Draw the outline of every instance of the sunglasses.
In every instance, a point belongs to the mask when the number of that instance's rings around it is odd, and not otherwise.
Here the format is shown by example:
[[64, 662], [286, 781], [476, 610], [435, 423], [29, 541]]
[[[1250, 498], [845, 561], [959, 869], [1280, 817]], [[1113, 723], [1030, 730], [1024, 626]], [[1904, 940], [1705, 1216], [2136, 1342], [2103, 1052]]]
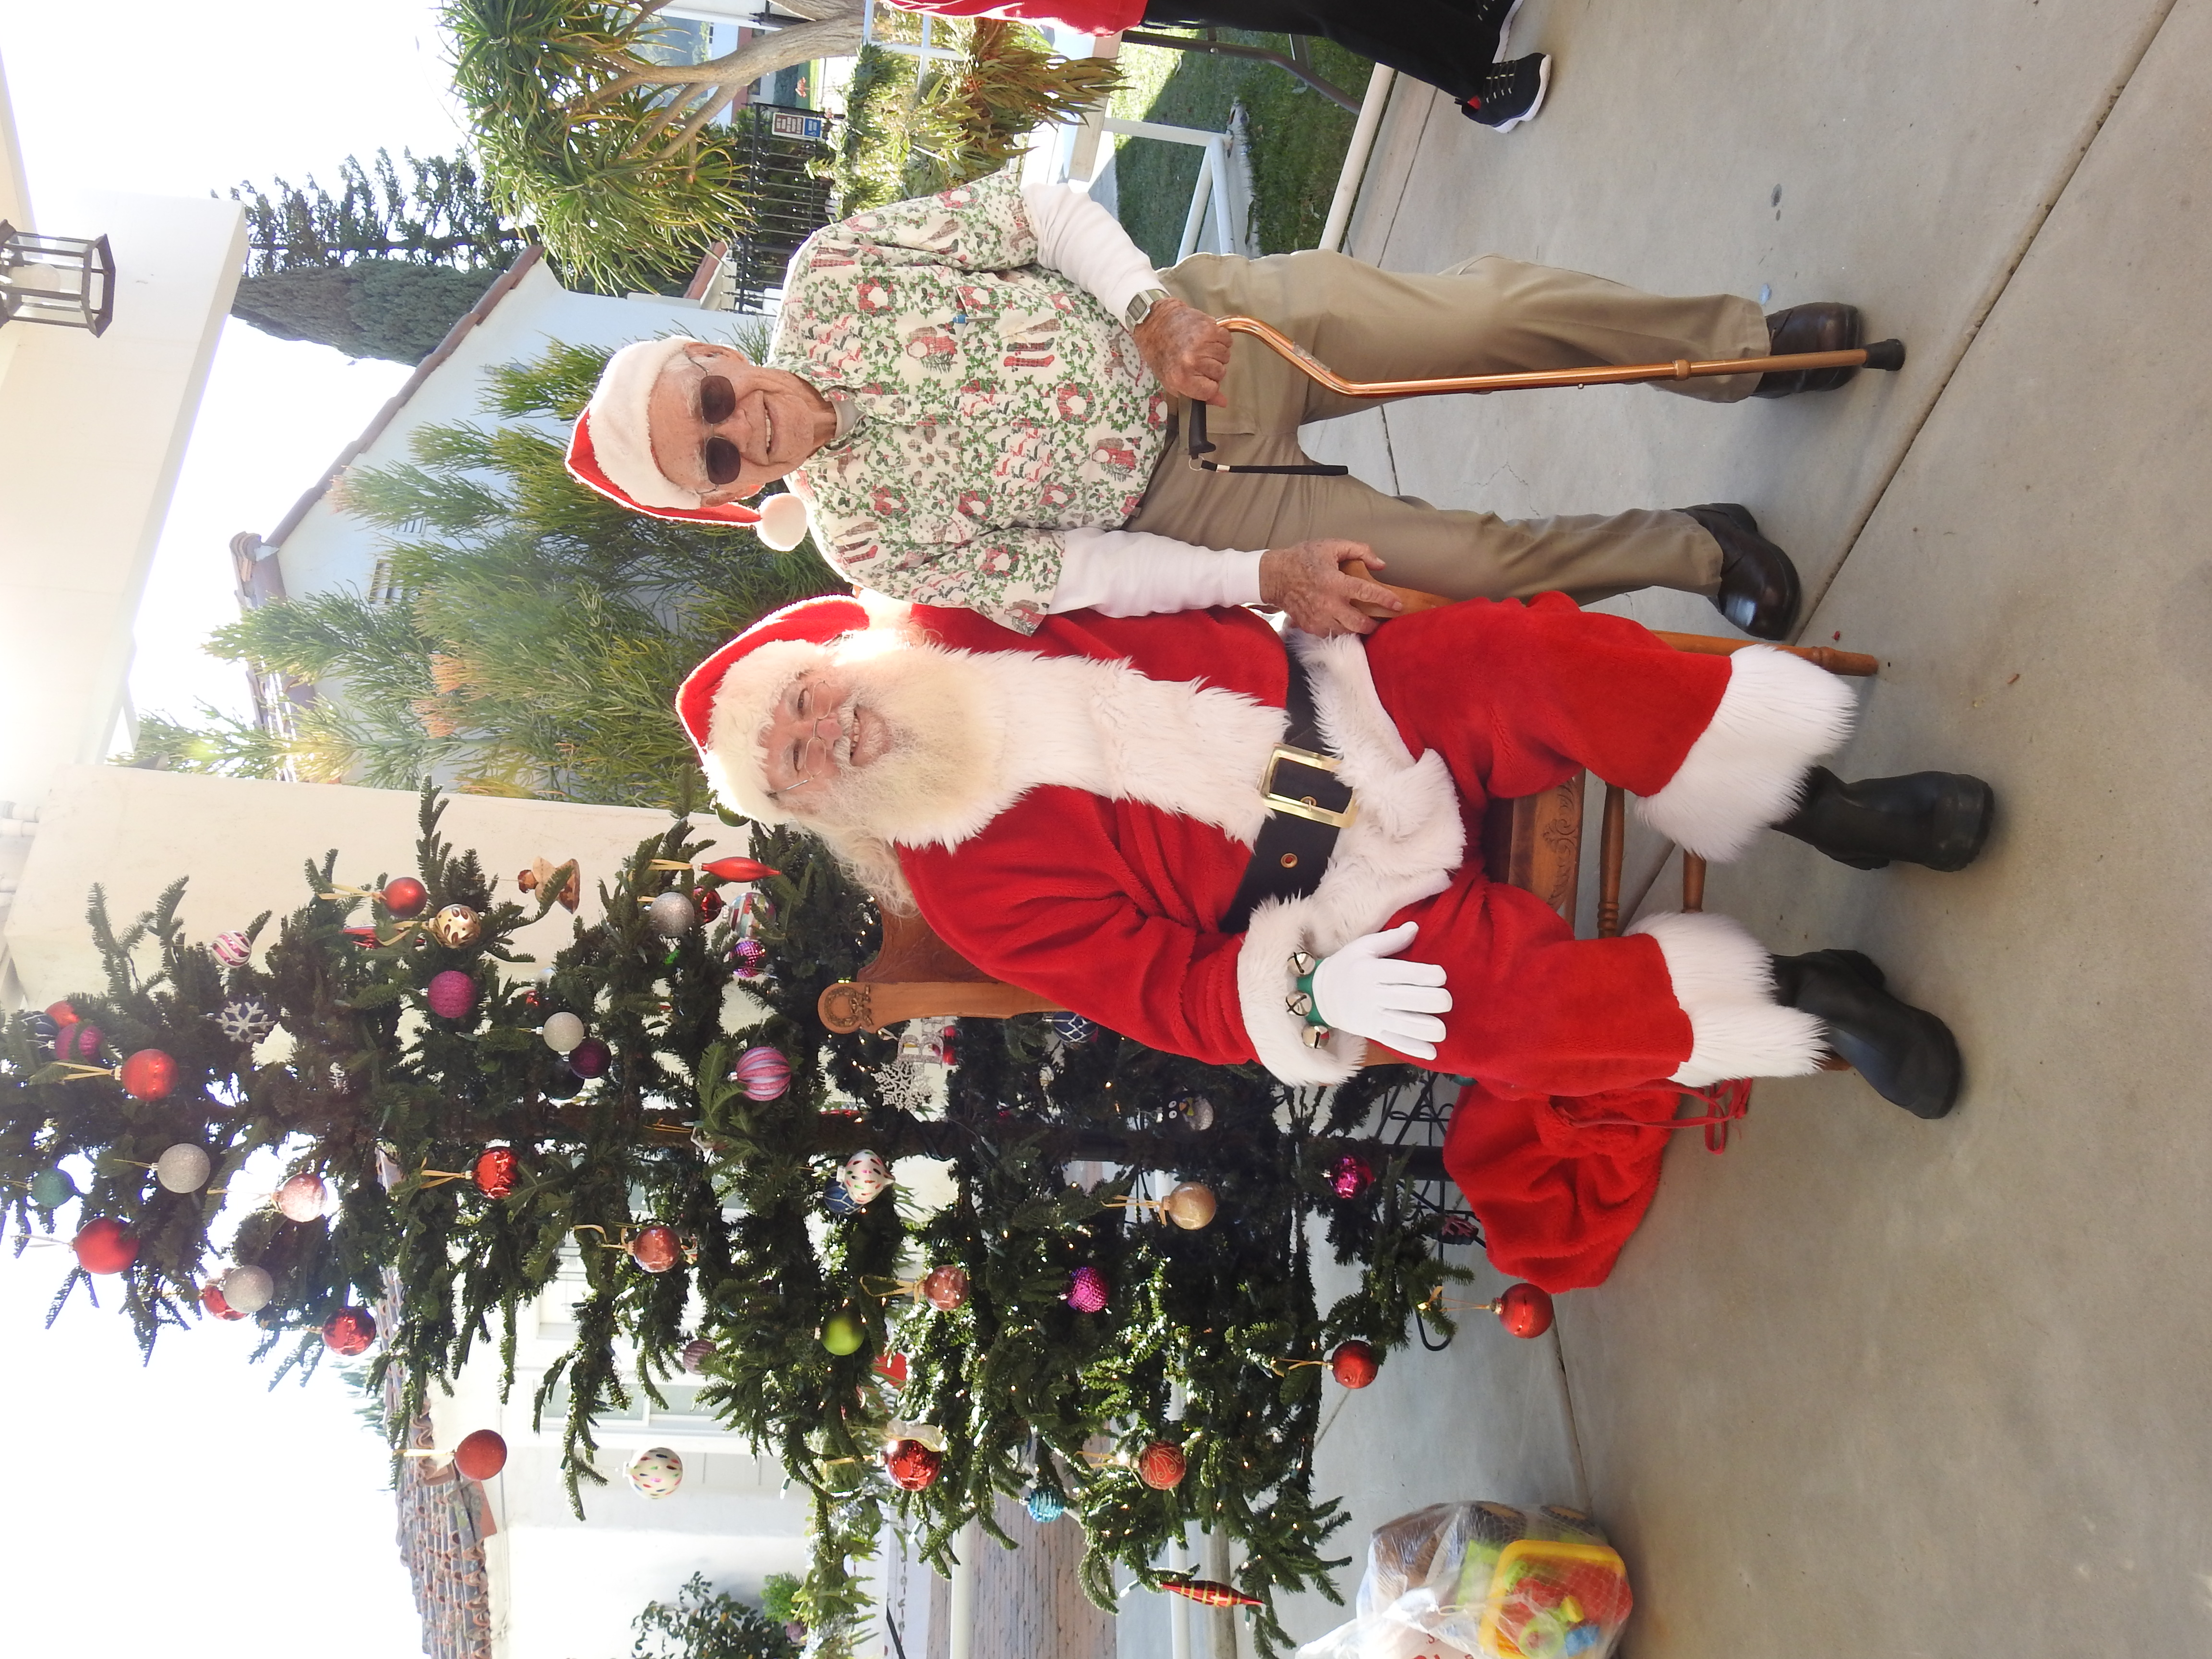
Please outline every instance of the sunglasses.
[[[736, 481], [744, 466], [743, 458], [736, 445], [718, 435], [708, 438], [702, 448], [702, 464], [712, 483], [719, 488]], [[717, 426], [728, 420], [735, 412], [737, 396], [728, 379], [712, 374], [702, 377], [699, 390], [699, 406], [702, 421], [708, 426]]]

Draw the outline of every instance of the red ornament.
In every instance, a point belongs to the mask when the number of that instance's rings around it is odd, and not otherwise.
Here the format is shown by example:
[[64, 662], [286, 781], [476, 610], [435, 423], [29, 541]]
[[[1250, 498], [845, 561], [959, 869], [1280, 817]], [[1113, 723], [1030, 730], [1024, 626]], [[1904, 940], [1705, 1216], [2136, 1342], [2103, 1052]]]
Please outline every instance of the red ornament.
[[165, 1097], [174, 1089], [178, 1076], [177, 1062], [167, 1054], [156, 1048], [140, 1049], [125, 1059], [118, 1072], [125, 1091], [136, 1098], [150, 1101]]
[[596, 1037], [587, 1036], [569, 1051], [566, 1058], [568, 1067], [580, 1077], [589, 1079], [601, 1076], [607, 1071], [611, 1060], [611, 1050], [605, 1042]]
[[81, 1018], [68, 1001], [58, 1001], [47, 1006], [44, 1012], [58, 1026], [68, 1026], [78, 1023]]
[[453, 1454], [455, 1469], [466, 1479], [480, 1481], [489, 1480], [501, 1472], [507, 1457], [507, 1447], [502, 1437], [495, 1431], [483, 1429], [472, 1432], [462, 1439]]
[[479, 1157], [473, 1166], [471, 1178], [475, 1185], [487, 1196], [495, 1200], [505, 1198], [514, 1191], [520, 1173], [520, 1159], [509, 1146], [488, 1147]]
[[387, 911], [395, 917], [403, 920], [414, 918], [428, 906], [429, 895], [423, 883], [412, 877], [401, 877], [389, 883], [383, 888], [380, 896]]
[[893, 1354], [886, 1358], [879, 1358], [873, 1362], [873, 1370], [896, 1388], [903, 1388], [909, 1378], [909, 1364], [908, 1356], [902, 1352]]
[[1379, 1359], [1373, 1347], [1364, 1340], [1352, 1338], [1340, 1345], [1330, 1358], [1329, 1365], [1332, 1375], [1339, 1383], [1349, 1389], [1364, 1389], [1374, 1382], [1379, 1371]]
[[1339, 1199], [1347, 1200], [1357, 1199], [1373, 1183], [1374, 1175], [1371, 1166], [1358, 1156], [1347, 1153], [1340, 1157], [1332, 1167], [1329, 1181], [1331, 1189]]
[[707, 863], [699, 867], [702, 873], [730, 882], [750, 882], [780, 874], [779, 871], [750, 858], [730, 857]]
[[425, 1000], [431, 1012], [438, 1017], [449, 1019], [460, 1019], [471, 1011], [477, 996], [476, 982], [471, 975], [458, 969], [446, 969], [432, 976], [426, 988]]
[[695, 901], [699, 915], [703, 921], [713, 921], [725, 908], [725, 902], [718, 892], [709, 890], [701, 890], [696, 892]]
[[942, 1455], [922, 1442], [908, 1439], [896, 1442], [884, 1455], [885, 1466], [894, 1483], [904, 1490], [916, 1492], [925, 1489], [935, 1480], [942, 1466]]
[[1178, 1486], [1187, 1473], [1187, 1457], [1180, 1447], [1168, 1442], [1157, 1442], [1147, 1446], [1139, 1456], [1136, 1469], [1144, 1484], [1155, 1490], [1168, 1491]]
[[89, 1022], [78, 1022], [62, 1025], [52, 1045], [56, 1059], [77, 1063], [92, 1063], [99, 1060], [105, 1037], [99, 1029]]
[[381, 943], [374, 927], [349, 927], [343, 930], [345, 935], [362, 948], [375, 948]]
[[1204, 1605], [1218, 1607], [1257, 1607], [1264, 1605], [1261, 1600], [1243, 1594], [1229, 1585], [1211, 1580], [1186, 1577], [1162, 1578], [1161, 1588]]
[[1506, 1289], [1494, 1306], [1501, 1324], [1515, 1336], [1529, 1340], [1540, 1336], [1551, 1328], [1554, 1317], [1553, 1299], [1545, 1291], [1531, 1284], [1519, 1283]]
[[230, 1307], [218, 1284], [211, 1281], [201, 1288], [200, 1298], [204, 1310], [213, 1317], [227, 1322], [241, 1320], [246, 1316], [244, 1313]]
[[672, 1268], [683, 1257], [682, 1247], [675, 1230], [665, 1225], [654, 1224], [643, 1227], [630, 1242], [628, 1249], [637, 1264], [647, 1272], [659, 1273]]
[[967, 1302], [970, 1290], [969, 1275], [957, 1265], [947, 1264], [934, 1267], [921, 1281], [921, 1288], [924, 1299], [934, 1309], [940, 1311], [956, 1310]]
[[71, 1244], [82, 1267], [88, 1273], [105, 1275], [122, 1273], [133, 1263], [140, 1249], [139, 1240], [128, 1228], [116, 1219], [103, 1218], [87, 1223], [74, 1237]]
[[377, 1336], [377, 1327], [374, 1317], [368, 1310], [356, 1306], [346, 1306], [331, 1316], [322, 1327], [322, 1335], [329, 1349], [342, 1356], [351, 1357], [365, 1352]]

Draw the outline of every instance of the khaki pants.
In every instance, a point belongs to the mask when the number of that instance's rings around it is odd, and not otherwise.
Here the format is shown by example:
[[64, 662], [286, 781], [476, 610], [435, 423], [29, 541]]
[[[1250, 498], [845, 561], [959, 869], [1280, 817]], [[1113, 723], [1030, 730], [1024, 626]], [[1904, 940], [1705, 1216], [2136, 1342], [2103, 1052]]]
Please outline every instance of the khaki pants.
[[[1348, 380], [1368, 380], [1472, 374], [1693, 358], [1721, 359], [1766, 354], [1767, 331], [1755, 303], [1726, 295], [1680, 299], [1651, 295], [1599, 278], [1486, 255], [1438, 276], [1400, 276], [1334, 252], [1309, 252], [1254, 259], [1195, 255], [1161, 276], [1175, 295], [1215, 315], [1249, 314], [1275, 325]], [[1191, 469], [1179, 433], [1154, 471], [1141, 507], [1127, 526], [1218, 549], [1266, 550], [1322, 537], [1366, 542], [1385, 557], [1391, 582], [1455, 598], [1522, 597], [1556, 589], [1585, 603], [1651, 586], [1711, 595], [1717, 587], [1720, 551], [1710, 535], [1680, 512], [1658, 510], [1511, 520], [1474, 511], [1440, 509], [1384, 494], [1353, 478], [1207, 473]], [[1224, 390], [1229, 406], [1207, 411], [1218, 461], [1249, 465], [1300, 464], [1299, 426], [1370, 406], [1326, 391], [1255, 341], [1238, 340]], [[1720, 403], [1747, 397], [1756, 379], [1747, 375], [1653, 383], [1668, 392]]]

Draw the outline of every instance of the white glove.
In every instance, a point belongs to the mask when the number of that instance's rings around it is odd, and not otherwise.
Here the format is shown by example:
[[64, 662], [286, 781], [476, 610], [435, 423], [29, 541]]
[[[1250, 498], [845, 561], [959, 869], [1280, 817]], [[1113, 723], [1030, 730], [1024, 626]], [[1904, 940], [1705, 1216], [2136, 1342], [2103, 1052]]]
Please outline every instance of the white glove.
[[1447, 1035], [1442, 1020], [1432, 1017], [1449, 1011], [1453, 1005], [1443, 968], [1433, 963], [1394, 959], [1417, 936], [1417, 925], [1409, 921], [1392, 930], [1358, 937], [1320, 963], [1311, 978], [1318, 1016], [1330, 1026], [1376, 1041], [1399, 1052], [1424, 1060], [1435, 1059], [1437, 1043]]

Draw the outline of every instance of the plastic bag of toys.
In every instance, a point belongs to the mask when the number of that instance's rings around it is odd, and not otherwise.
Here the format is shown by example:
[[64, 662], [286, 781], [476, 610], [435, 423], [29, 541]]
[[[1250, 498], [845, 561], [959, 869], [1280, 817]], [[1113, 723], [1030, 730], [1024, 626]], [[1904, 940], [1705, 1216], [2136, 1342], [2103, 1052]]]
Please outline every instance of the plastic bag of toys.
[[1389, 1522], [1370, 1537], [1368, 1563], [1350, 1622], [1300, 1650], [1297, 1659], [1610, 1659], [1633, 1603], [1624, 1565], [1589, 1516], [1556, 1505], [1532, 1510], [1486, 1501], [1434, 1505]]

